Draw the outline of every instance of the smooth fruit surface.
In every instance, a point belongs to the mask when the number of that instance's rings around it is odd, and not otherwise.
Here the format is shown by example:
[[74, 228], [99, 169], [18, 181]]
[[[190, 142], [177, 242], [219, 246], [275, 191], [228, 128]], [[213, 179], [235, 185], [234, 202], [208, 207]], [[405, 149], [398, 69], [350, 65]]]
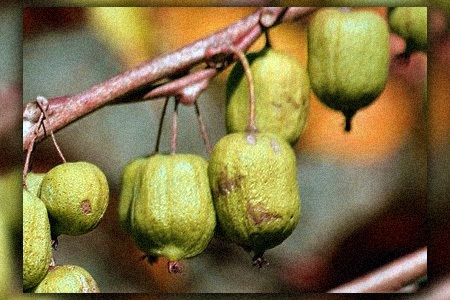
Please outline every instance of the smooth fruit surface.
[[[290, 143], [295, 143], [303, 132], [306, 125], [309, 102], [309, 94], [310, 88], [308, 74], [305, 68], [293, 57], [287, 53], [275, 50], [270, 47], [265, 47], [261, 51], [247, 55], [254, 83], [255, 95], [255, 121], [259, 131], [278, 133]], [[245, 132], [249, 125], [249, 96], [248, 83], [241, 63], [237, 63], [233, 68], [227, 80], [226, 96], [227, 100], [226, 122], [228, 132]]]
[[199, 254], [206, 248], [213, 236], [216, 220], [207, 173], [207, 162], [199, 156], [190, 154], [183, 154], [165, 155], [157, 154], [152, 156], [140, 168], [137, 185], [132, 203], [130, 217], [132, 236], [139, 248], [150, 257], [164, 257], [172, 262], [180, 259], [194, 256]]
[[46, 208], [42, 201], [25, 189], [23, 191], [23, 289], [25, 290], [34, 287], [43, 279], [47, 272], [49, 267], [52, 255], [51, 245], [50, 226]]
[[134, 159], [127, 164], [124, 169], [122, 174], [121, 185], [121, 191], [119, 201], [118, 213], [119, 219], [120, 224], [125, 231], [130, 232], [130, 224], [129, 220], [130, 216], [130, 209], [137, 185], [134, 183], [138, 182], [138, 174], [141, 166], [147, 162], [148, 158], [137, 158], [139, 159]]
[[265, 250], [275, 247], [284, 241], [294, 230], [299, 220], [300, 214], [300, 197], [296, 174], [296, 160], [294, 152], [288, 143], [284, 139], [277, 135], [269, 133], [233, 133], [225, 136], [216, 144], [211, 155], [208, 170], [213, 197], [220, 228], [229, 240], [238, 244], [248, 251], [254, 251], [255, 256], [262, 256]]
[[99, 293], [100, 291], [96, 282], [90, 273], [81, 267], [73, 265], [62, 265], [60, 266], [55, 266], [50, 268], [49, 271], [43, 280], [33, 290], [34, 293]]
[[11, 257], [12, 256], [12, 252], [10, 248], [11, 245], [10, 232], [7, 227], [7, 222], [5, 218], [0, 213], [0, 276], [1, 279], [0, 284], [0, 299], [6, 299], [7, 297], [6, 295], [10, 292], [13, 281], [12, 273], [13, 265]]
[[308, 68], [312, 89], [321, 102], [333, 109], [342, 111], [347, 119], [346, 130], [350, 131], [350, 121], [356, 111], [372, 103], [381, 93], [384, 89], [387, 81], [389, 64], [389, 35], [388, 26], [385, 20], [375, 12], [363, 10], [353, 11], [346, 11], [336, 8], [321, 8], [314, 16], [308, 26]]
[[395, 7], [389, 14], [389, 22], [391, 29], [405, 39], [407, 44], [407, 52], [411, 52], [416, 50], [421, 51], [427, 51], [427, 7]]
[[40, 192], [40, 197], [47, 207], [52, 225], [52, 235], [57, 236], [62, 234], [73, 235], [78, 235], [86, 233], [94, 229], [98, 224], [102, 218], [107, 208], [109, 197], [109, 189], [106, 177], [102, 171], [95, 165], [87, 162], [68, 162], [57, 166], [48, 171], [42, 180]]

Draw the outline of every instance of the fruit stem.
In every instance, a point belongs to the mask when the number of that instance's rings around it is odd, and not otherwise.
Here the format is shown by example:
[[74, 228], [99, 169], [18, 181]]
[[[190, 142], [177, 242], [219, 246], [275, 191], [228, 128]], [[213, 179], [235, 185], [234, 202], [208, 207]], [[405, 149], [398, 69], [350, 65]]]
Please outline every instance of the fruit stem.
[[210, 155], [212, 150], [212, 147], [210, 142], [208, 133], [205, 125], [201, 116], [198, 104], [196, 100], [194, 103], [197, 117], [200, 129], [201, 134], [207, 151], [208, 155]]
[[255, 123], [255, 97], [253, 77], [252, 76], [249, 63], [243, 51], [240, 50], [235, 48], [232, 48], [233, 52], [236, 54], [242, 65], [247, 79], [249, 90], [249, 126], [248, 131], [252, 133], [254, 133], [257, 131]]
[[345, 126], [344, 130], [347, 132], [350, 132], [351, 128], [351, 125], [352, 119], [356, 112], [355, 110], [344, 110], [342, 111], [345, 117]]
[[267, 29], [264, 31], [265, 39], [265, 44], [264, 48], [272, 48], [272, 45], [270, 39], [269, 32]]
[[171, 153], [172, 155], [176, 153], [176, 145], [178, 121], [178, 107], [179, 101], [176, 97], [175, 102], [175, 104], [173, 113], [172, 118], [172, 127], [171, 146]]
[[159, 151], [161, 135], [162, 135], [162, 128], [164, 121], [164, 117], [165, 117], [168, 104], [169, 100], [170, 97], [166, 97], [163, 108], [161, 114], [159, 122], [157, 137], [155, 146], [154, 153], [158, 153]]

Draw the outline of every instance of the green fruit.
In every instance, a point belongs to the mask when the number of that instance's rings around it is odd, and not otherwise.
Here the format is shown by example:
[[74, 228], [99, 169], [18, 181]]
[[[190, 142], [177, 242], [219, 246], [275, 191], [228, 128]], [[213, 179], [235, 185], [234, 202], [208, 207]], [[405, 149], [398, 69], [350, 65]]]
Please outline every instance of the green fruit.
[[38, 198], [25, 189], [23, 191], [23, 289], [26, 290], [35, 286], [43, 279], [47, 272], [50, 265], [52, 254], [51, 246], [50, 225], [45, 204]]
[[406, 53], [409, 54], [415, 51], [427, 51], [427, 7], [394, 7], [389, 14], [389, 23], [392, 31], [398, 34], [406, 40]]
[[100, 291], [96, 282], [92, 276], [84, 268], [73, 265], [62, 265], [60, 266], [55, 266], [50, 268], [48, 273], [45, 277], [33, 290], [34, 293], [99, 293]]
[[165, 155], [157, 154], [150, 157], [140, 168], [139, 174], [136, 175], [138, 181], [131, 207], [130, 218], [132, 236], [139, 248], [151, 258], [164, 257], [169, 260], [169, 271], [176, 271], [176, 269], [171, 270], [171, 265], [181, 259], [196, 256], [204, 250], [212, 239], [216, 222], [215, 213], [210, 190], [207, 171], [207, 162], [201, 157], [190, 154], [183, 154]]
[[37, 196], [39, 195], [41, 183], [45, 175], [45, 173], [39, 173], [29, 172], [26, 177], [26, 183], [28, 191], [34, 195]]
[[40, 197], [47, 207], [52, 227], [52, 235], [55, 237], [62, 234], [73, 235], [79, 235], [84, 234], [94, 229], [102, 219], [108, 205], [109, 193], [108, 183], [105, 174], [96, 166], [87, 162], [69, 162], [57, 166], [51, 169], [45, 176], [41, 184]]
[[1, 201], [0, 218], [3, 217], [6, 222], [8, 227], [15, 231], [22, 231], [22, 214], [20, 209], [17, 209], [18, 205], [20, 206], [21, 201], [22, 197], [22, 170], [19, 168], [15, 168], [7, 172], [0, 175], [0, 189]]
[[[309, 80], [306, 68], [300, 65], [296, 59], [286, 53], [267, 47], [256, 53], [252, 53], [247, 56], [249, 63], [254, 83], [255, 97], [255, 122], [260, 132], [271, 132], [278, 133], [291, 144], [296, 142], [305, 129], [309, 102]], [[248, 83], [241, 63], [237, 63], [233, 68], [228, 78], [226, 93], [227, 102], [226, 121], [228, 132], [245, 132], [249, 125], [249, 96]]]
[[342, 111], [346, 119], [345, 131], [351, 131], [351, 120], [356, 111], [371, 104], [381, 93], [384, 89], [388, 78], [389, 60], [389, 33], [386, 21], [373, 11], [362, 10], [356, 11], [347, 11], [337, 8], [322, 8], [316, 12], [308, 26], [308, 68], [312, 89], [321, 102], [333, 109]]
[[148, 158], [137, 158], [139, 159], [134, 159], [126, 165], [122, 174], [121, 187], [121, 191], [119, 201], [118, 214], [119, 218], [119, 222], [122, 227], [126, 232], [130, 232], [130, 224], [129, 220], [130, 216], [130, 208], [135, 192], [135, 188], [137, 188], [136, 182], [138, 182], [138, 174], [141, 167], [144, 164], [148, 161]]
[[296, 158], [293, 150], [287, 142], [279, 136], [271, 133], [234, 133], [224, 136], [215, 146], [211, 155], [208, 170], [213, 197], [218, 220], [221, 229], [226, 238], [247, 250], [255, 252], [254, 263], [259, 264], [263, 261], [262, 256], [265, 251], [282, 243], [294, 230], [300, 218], [300, 197], [296, 174]]
[[12, 252], [10, 248], [11, 244], [10, 233], [9, 229], [7, 226], [7, 219], [0, 215], [0, 275], [1, 280], [0, 283], [0, 299], [7, 299], [7, 296], [11, 290], [11, 286], [13, 282], [12, 273], [13, 266], [12, 259]]

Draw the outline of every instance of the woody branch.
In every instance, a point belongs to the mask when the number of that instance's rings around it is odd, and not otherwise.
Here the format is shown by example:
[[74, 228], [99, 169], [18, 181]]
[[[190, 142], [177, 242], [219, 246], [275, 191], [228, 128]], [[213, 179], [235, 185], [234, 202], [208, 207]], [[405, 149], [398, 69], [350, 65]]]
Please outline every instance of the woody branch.
[[[46, 130], [56, 132], [71, 123], [108, 104], [148, 100], [163, 97], [176, 96], [187, 104], [192, 104], [201, 92], [206, 89], [210, 81], [230, 63], [238, 59], [230, 49], [237, 49], [245, 52], [255, 42], [265, 29], [283, 22], [291, 22], [306, 16], [317, 8], [303, 7], [288, 8], [278, 7], [262, 7], [252, 14], [211, 35], [170, 53], [162, 55], [100, 83], [78, 94], [48, 99], [47, 115], [44, 121]], [[33, 142], [38, 142], [47, 136], [39, 121], [40, 109], [35, 100], [26, 104], [23, 109], [23, 151], [28, 150]], [[205, 64], [205, 68], [191, 73], [190, 69], [201, 64]], [[165, 83], [157, 83], [165, 80]]]

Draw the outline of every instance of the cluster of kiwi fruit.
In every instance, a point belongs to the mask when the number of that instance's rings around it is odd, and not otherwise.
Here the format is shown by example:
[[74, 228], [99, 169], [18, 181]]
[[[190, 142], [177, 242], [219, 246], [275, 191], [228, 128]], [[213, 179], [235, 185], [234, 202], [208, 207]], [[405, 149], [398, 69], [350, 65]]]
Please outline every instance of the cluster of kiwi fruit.
[[237, 63], [231, 72], [227, 85], [227, 127], [229, 133], [217, 143], [211, 153], [209, 162], [195, 154], [154, 154], [147, 157], [134, 159], [127, 164], [122, 175], [122, 187], [118, 212], [121, 225], [151, 262], [163, 256], [168, 262], [168, 272], [181, 272], [180, 260], [198, 255], [204, 251], [214, 236], [233, 242], [254, 253], [253, 262], [261, 267], [264, 263], [263, 252], [279, 244], [290, 235], [298, 223], [300, 214], [300, 200], [296, 169], [296, 158], [290, 143], [295, 143], [304, 130], [309, 102], [309, 81], [306, 69], [288, 54], [274, 49], [267, 44], [261, 51], [247, 55], [253, 77], [256, 98], [255, 111], [257, 130], [248, 131], [249, 93], [242, 64]]
[[[265, 265], [264, 252], [282, 243], [294, 230], [300, 218], [300, 197], [297, 179], [296, 156], [291, 146], [295, 144], [305, 129], [311, 91], [326, 105], [343, 113], [345, 117], [345, 131], [350, 131], [352, 118], [358, 110], [370, 105], [384, 90], [387, 80], [389, 68], [389, 23], [374, 11], [333, 8], [322, 8], [316, 12], [308, 26], [308, 68], [302, 66], [289, 54], [276, 50], [267, 42], [262, 50], [245, 55], [254, 85], [247, 83], [245, 65], [238, 61], [230, 72], [226, 86], [226, 126], [228, 134], [220, 139], [213, 148], [208, 162], [194, 154], [154, 154], [148, 157], [135, 159], [128, 163], [123, 172], [119, 212], [120, 224], [151, 261], [159, 257], [165, 257], [169, 262], [169, 271], [176, 272], [180, 270], [179, 260], [201, 254], [214, 236], [230, 241], [253, 253], [253, 264], [260, 266]], [[426, 38], [408, 23], [412, 20], [404, 20], [419, 14], [421, 31], [424, 16], [422, 9], [399, 8], [391, 12], [389, 20], [391, 28], [403, 36], [414, 49], [424, 50]], [[252, 87], [255, 100], [250, 100]]]
[[65, 162], [54, 167], [45, 173], [39, 173], [29, 172], [26, 177], [26, 183], [23, 189], [23, 288], [24, 292], [45, 293], [82, 293], [99, 292], [98, 285], [91, 275], [82, 267], [74, 265], [55, 265], [52, 256], [52, 247], [56, 248], [58, 236], [63, 235], [78, 236], [92, 231], [102, 219], [107, 207], [109, 199], [109, 187], [105, 174], [94, 164], [82, 161], [76, 162]]

